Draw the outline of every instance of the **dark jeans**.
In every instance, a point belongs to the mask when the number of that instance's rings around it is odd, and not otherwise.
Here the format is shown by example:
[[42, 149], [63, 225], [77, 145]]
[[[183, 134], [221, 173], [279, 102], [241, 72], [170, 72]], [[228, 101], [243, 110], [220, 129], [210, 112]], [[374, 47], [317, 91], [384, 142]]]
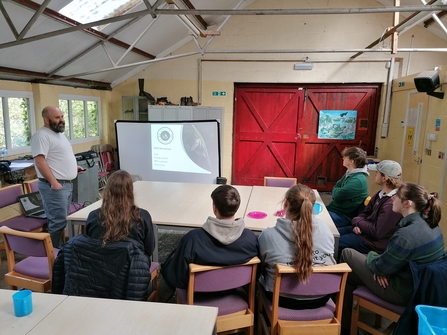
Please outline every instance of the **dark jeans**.
[[339, 228], [349, 226], [351, 225], [351, 218], [345, 216], [341, 214], [339, 214], [329, 211], [329, 213], [336, 227]]
[[[362, 239], [360, 236], [352, 232], [352, 226], [350, 227], [346, 227], [339, 229], [340, 236], [339, 241], [338, 256], [341, 257], [342, 251], [346, 248], [351, 248], [363, 254], [367, 254], [371, 250], [367, 245]], [[345, 231], [350, 230], [347, 228], [351, 228], [351, 233], [345, 233]]]

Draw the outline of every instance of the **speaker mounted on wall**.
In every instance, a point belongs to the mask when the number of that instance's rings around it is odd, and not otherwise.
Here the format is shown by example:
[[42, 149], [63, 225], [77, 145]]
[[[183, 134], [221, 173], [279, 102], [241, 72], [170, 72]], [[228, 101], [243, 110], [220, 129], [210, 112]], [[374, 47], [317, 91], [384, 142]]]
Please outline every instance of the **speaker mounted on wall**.
[[416, 88], [418, 92], [425, 92], [429, 95], [438, 98], [443, 99], [444, 95], [444, 92], [434, 92], [437, 88], [441, 86], [440, 81], [439, 74], [437, 70], [431, 70], [429, 71], [424, 71], [417, 75], [414, 79], [414, 83]]

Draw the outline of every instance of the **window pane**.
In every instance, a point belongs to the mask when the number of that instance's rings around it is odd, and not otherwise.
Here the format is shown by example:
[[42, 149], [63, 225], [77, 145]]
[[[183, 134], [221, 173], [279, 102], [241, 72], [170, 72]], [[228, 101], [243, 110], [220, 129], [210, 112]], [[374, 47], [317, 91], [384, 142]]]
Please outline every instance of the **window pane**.
[[5, 136], [5, 129], [3, 113], [3, 99], [5, 98], [0, 98], [0, 148], [6, 147]]
[[89, 132], [88, 136], [90, 137], [99, 136], [99, 130], [98, 113], [97, 102], [93, 101], [87, 101], [88, 127]]
[[28, 102], [28, 98], [8, 98], [8, 103], [9, 117], [11, 137], [11, 148], [16, 148], [29, 146], [30, 142], [31, 134], [29, 125]]
[[67, 138], [70, 139], [70, 122], [68, 104], [68, 100], [59, 100], [59, 108], [62, 112], [64, 117], [65, 125], [65, 129], [64, 133]]
[[84, 138], [86, 137], [85, 128], [84, 107], [84, 101], [77, 100], [73, 100], [72, 103], [72, 109], [73, 129], [73, 133], [74, 139]]

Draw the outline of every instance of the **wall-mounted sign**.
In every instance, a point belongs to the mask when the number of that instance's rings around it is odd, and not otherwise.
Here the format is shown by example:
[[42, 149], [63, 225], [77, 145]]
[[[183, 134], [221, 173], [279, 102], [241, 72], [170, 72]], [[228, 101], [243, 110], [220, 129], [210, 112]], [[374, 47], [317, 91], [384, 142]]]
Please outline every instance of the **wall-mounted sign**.
[[319, 116], [318, 139], [338, 139], [351, 140], [355, 139], [356, 124], [357, 118], [357, 110], [320, 110]]
[[212, 91], [212, 96], [226, 96], [226, 91]]

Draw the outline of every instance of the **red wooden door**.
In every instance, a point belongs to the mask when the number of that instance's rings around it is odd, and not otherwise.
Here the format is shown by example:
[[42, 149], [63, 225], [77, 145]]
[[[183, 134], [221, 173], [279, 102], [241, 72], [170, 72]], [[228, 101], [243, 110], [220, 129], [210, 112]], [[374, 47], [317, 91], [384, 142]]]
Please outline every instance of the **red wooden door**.
[[[330, 191], [335, 183], [346, 171], [342, 164], [340, 152], [347, 146], [361, 146], [369, 155], [374, 153], [378, 107], [380, 99], [380, 85], [347, 84], [339, 85], [271, 85], [242, 84], [236, 85], [235, 94], [232, 183], [243, 185], [263, 185], [263, 176], [296, 177], [300, 182], [323, 191]], [[318, 139], [319, 114], [321, 110], [357, 110], [357, 120], [354, 140]]]
[[235, 98], [234, 134], [233, 145], [233, 176], [232, 183], [242, 185], [263, 185], [263, 176], [295, 177], [298, 159], [298, 144], [297, 139], [299, 119], [299, 111], [303, 110], [304, 91], [296, 87], [263, 87], [258, 85], [254, 87], [243, 87], [237, 88]]
[[[307, 86], [303, 120], [300, 136], [300, 156], [302, 163], [298, 166], [297, 177], [299, 181], [311, 187], [324, 191], [330, 191], [336, 182], [347, 170], [342, 166], [341, 151], [346, 147], [356, 146], [362, 148], [370, 155], [374, 154], [377, 118], [380, 96], [380, 85], [351, 85], [329, 85]], [[357, 110], [357, 118], [354, 139], [350, 140], [318, 139], [318, 130], [319, 114], [321, 110]]]

